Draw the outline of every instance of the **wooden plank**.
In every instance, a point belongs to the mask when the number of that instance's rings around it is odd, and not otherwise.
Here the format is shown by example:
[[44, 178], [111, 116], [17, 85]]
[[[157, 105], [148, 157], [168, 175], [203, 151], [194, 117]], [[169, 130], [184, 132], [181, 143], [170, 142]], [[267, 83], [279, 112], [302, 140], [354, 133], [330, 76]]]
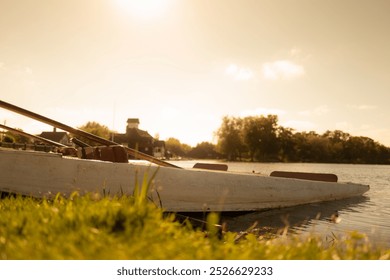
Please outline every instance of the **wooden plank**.
[[274, 171], [269, 175], [272, 177], [278, 177], [291, 178], [307, 180], [316, 181], [332, 182], [336, 182], [339, 180], [338, 179], [337, 175], [333, 174], [325, 173], [318, 173], [298, 172], [278, 171]]
[[197, 163], [192, 167], [195, 168], [200, 169], [215, 170], [222, 171], [226, 171], [228, 170], [228, 166], [225, 164], [221, 164], [203, 163]]

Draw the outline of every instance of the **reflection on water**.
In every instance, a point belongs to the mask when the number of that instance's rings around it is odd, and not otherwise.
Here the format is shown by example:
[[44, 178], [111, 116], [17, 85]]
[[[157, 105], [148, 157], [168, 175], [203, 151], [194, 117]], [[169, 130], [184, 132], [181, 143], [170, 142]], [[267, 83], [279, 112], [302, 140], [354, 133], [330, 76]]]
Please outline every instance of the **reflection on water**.
[[276, 231], [281, 230], [287, 227], [289, 232], [299, 233], [300, 231], [304, 231], [321, 222], [328, 224], [340, 224], [344, 218], [343, 212], [353, 211], [357, 211], [358, 205], [365, 202], [369, 201], [368, 197], [363, 196], [336, 201], [310, 204], [292, 207], [277, 209], [273, 209], [259, 212], [243, 213], [240, 215], [223, 215], [221, 218], [221, 222], [225, 223], [229, 231], [242, 231], [256, 223], [258, 227], [266, 227]]
[[[384, 244], [390, 247], [390, 165], [326, 164], [292, 163], [268, 163], [228, 162], [229, 171], [250, 173], [254, 172], [267, 175], [276, 170], [283, 171], [290, 171], [332, 173], [337, 175], [341, 182], [352, 182], [370, 185], [370, 189], [364, 196], [336, 201], [312, 204], [286, 208], [250, 213], [237, 213], [233, 216], [224, 215], [222, 218], [229, 231], [244, 231], [258, 221], [258, 227], [269, 227], [276, 230], [288, 226], [289, 232], [298, 234], [315, 233], [322, 235], [344, 234], [353, 231], [358, 231], [367, 235], [373, 242]], [[195, 161], [173, 162], [182, 167], [190, 168], [194, 165]], [[337, 223], [334, 222], [338, 215]]]
[[369, 198], [362, 196], [358, 197], [335, 201], [319, 203], [276, 209], [271, 209], [266, 211], [246, 213], [233, 217], [228, 215], [222, 217], [223, 221], [227, 223], [229, 230], [234, 231], [241, 231], [245, 223], [249, 228], [255, 221], [260, 226], [267, 226], [275, 228], [282, 228], [286, 226], [293, 228], [297, 228], [306, 227], [318, 221], [322, 221], [335, 222], [335, 216], [338, 216], [342, 219], [341, 215], [342, 211], [349, 211], [355, 207], [360, 203], [368, 201]]

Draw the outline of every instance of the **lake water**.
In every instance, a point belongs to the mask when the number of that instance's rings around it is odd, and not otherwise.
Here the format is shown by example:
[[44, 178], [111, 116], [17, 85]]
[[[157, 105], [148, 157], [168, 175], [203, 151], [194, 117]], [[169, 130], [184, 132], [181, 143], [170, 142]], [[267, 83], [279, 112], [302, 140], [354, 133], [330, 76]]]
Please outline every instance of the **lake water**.
[[[276, 170], [285, 171], [315, 172], [336, 174], [341, 182], [352, 182], [370, 185], [370, 190], [361, 197], [336, 201], [312, 204], [288, 208], [249, 213], [232, 217], [223, 217], [229, 231], [244, 231], [258, 221], [258, 227], [269, 227], [274, 229], [283, 228], [288, 224], [289, 232], [299, 234], [314, 233], [319, 234], [330, 240], [335, 237], [340, 237], [347, 232], [356, 231], [366, 234], [372, 242], [390, 247], [390, 165], [369, 165], [335, 164], [281, 163], [258, 163], [228, 162], [229, 171], [248, 172], [254, 172], [267, 175]], [[171, 162], [179, 166], [191, 168], [195, 162], [209, 162], [214, 163], [218, 161], [177, 161]], [[337, 212], [339, 223], [334, 222], [335, 213]]]

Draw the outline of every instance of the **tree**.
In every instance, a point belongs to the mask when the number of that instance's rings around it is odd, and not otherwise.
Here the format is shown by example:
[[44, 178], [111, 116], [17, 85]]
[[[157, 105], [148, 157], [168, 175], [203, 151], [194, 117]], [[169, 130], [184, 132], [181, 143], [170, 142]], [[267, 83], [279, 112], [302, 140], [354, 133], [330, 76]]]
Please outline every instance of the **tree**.
[[218, 140], [217, 149], [221, 154], [225, 155], [228, 160], [236, 160], [237, 158], [241, 159], [242, 153], [244, 152], [245, 148], [242, 137], [242, 123], [243, 125], [242, 119], [238, 118], [225, 116], [222, 121], [221, 126], [216, 133]]
[[170, 137], [172, 138], [168, 138], [165, 142], [165, 145], [167, 150], [172, 156], [177, 157], [183, 157], [187, 155], [191, 148], [190, 146], [186, 144], [182, 144], [178, 139], [174, 138]]
[[330, 156], [329, 149], [329, 144], [328, 146], [329, 139], [322, 137], [316, 133], [311, 133], [313, 134], [308, 134], [307, 139], [308, 148], [310, 152], [308, 159], [308, 161], [313, 162], [328, 162], [333, 160]]
[[[111, 133], [112, 133], [107, 126], [99, 124], [99, 123], [92, 121], [88, 122], [85, 125], [78, 127], [79, 129], [84, 131], [95, 135], [105, 139], [110, 139]], [[96, 145], [96, 143], [87, 139], [83, 137], [77, 137], [77, 138], [86, 143], [93, 146], [94, 145]]]
[[310, 141], [309, 138], [313, 138], [316, 134], [314, 132], [310, 133], [306, 132], [298, 132], [293, 135], [293, 140], [295, 144], [295, 152], [294, 157], [296, 161], [301, 162], [309, 162], [311, 161], [312, 153], [310, 145]]
[[338, 130], [331, 131], [327, 130], [322, 136], [330, 141], [329, 142], [329, 157], [331, 162], [344, 162], [347, 155], [345, 154], [346, 150], [345, 146], [351, 137], [351, 135], [342, 131]]
[[217, 158], [220, 156], [219, 155], [216, 151], [216, 146], [213, 144], [209, 142], [203, 142], [198, 144], [197, 145], [197, 146], [191, 150], [188, 154], [189, 157], [201, 159], [210, 159]]
[[296, 143], [294, 140], [294, 136], [293, 129], [289, 128], [285, 128], [281, 126], [280, 125], [277, 129], [278, 148], [279, 152], [279, 159], [284, 162], [292, 161], [296, 160]]
[[2, 141], [2, 142], [7, 143], [14, 143], [16, 142], [14, 136], [9, 133], [6, 133], [3, 138]]
[[346, 161], [356, 163], [365, 163], [369, 164], [378, 163], [388, 163], [389, 159], [389, 154], [386, 155], [385, 149], [381, 145], [377, 143], [373, 140], [367, 137], [357, 137], [351, 136], [345, 144], [345, 149]]
[[[2, 141], [8, 143], [32, 143], [31, 137], [30, 139], [29, 137], [10, 131], [6, 131], [5, 133], [1, 132], [2, 134]], [[24, 131], [21, 129], [16, 129], [18, 130], [22, 132]]]
[[259, 154], [262, 138], [262, 128], [259, 120], [258, 117], [246, 117], [243, 122], [243, 140], [248, 150], [251, 161], [253, 161], [256, 154]]
[[266, 117], [262, 116], [250, 117], [246, 117], [243, 121], [243, 136], [244, 142], [249, 152], [252, 162], [255, 156], [259, 160], [268, 160], [277, 158], [278, 147], [277, 142], [277, 125], [278, 117], [275, 115], [269, 115]]
[[277, 126], [278, 118], [275, 114], [266, 116], [252, 116], [244, 118], [230, 117], [225, 116], [222, 120], [221, 127], [217, 130], [216, 134], [218, 138], [217, 150], [229, 160], [241, 159], [243, 155], [248, 157], [250, 160], [267, 161], [274, 160], [308, 162], [358, 163], [379, 164], [390, 164], [390, 148], [382, 145], [367, 137], [356, 137], [339, 130], [331, 131], [327, 130], [324, 134], [320, 135], [314, 131], [294, 133], [293, 129]]

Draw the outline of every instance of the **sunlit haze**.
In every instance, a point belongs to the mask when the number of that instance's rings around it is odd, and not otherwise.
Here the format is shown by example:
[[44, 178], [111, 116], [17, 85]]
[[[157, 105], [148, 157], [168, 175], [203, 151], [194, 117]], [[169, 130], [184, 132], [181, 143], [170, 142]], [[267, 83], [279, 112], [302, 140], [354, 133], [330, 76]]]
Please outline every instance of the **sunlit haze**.
[[[249, 0], [236, 1], [230, 0], [130, 0], [94, 1], [65, 0], [17, 1], [0, 0], [0, 84], [2, 100], [76, 127], [91, 121], [99, 122], [120, 133], [125, 132], [127, 118], [140, 118], [140, 128], [163, 140], [172, 137], [193, 146], [202, 141], [215, 142], [214, 132], [219, 128], [223, 115], [238, 116], [278, 114], [280, 125], [302, 131], [315, 131], [319, 133], [338, 129], [356, 136], [366, 136], [390, 147], [389, 105], [390, 101], [390, 39], [388, 28], [390, 24], [390, 1], [336, 0], [323, 1]], [[0, 108], [0, 122], [30, 133], [38, 133], [50, 127]]]

